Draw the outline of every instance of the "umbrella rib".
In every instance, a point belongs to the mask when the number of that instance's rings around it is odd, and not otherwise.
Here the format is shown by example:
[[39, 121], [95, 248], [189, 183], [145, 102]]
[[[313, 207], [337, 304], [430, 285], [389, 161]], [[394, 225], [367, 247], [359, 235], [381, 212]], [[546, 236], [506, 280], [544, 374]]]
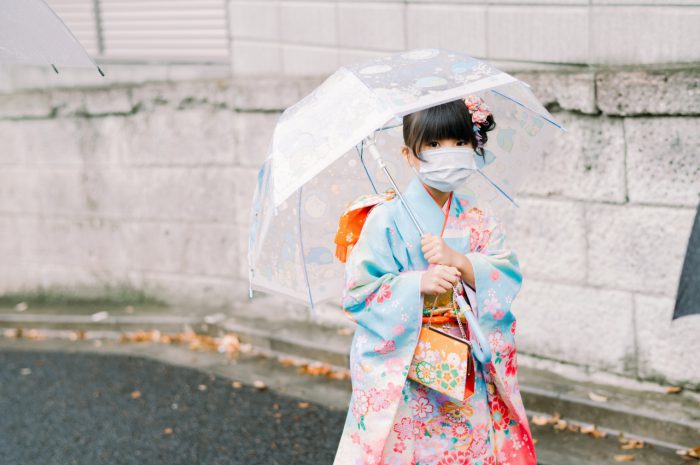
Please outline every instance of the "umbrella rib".
[[370, 183], [375, 195], [376, 194], [379, 193], [373, 181], [364, 161], [363, 155], [364, 147], [364, 140], [363, 140], [360, 145], [361, 149], [358, 149], [356, 144], [356, 150], [358, 153], [359, 158], [361, 163]]
[[549, 122], [555, 126], [567, 132], [568, 130], [554, 121], [549, 118], [530, 108], [519, 101], [494, 89], [488, 89], [492, 92], [503, 97], [512, 101]]
[[507, 198], [518, 208], [520, 208], [520, 207], [511, 196], [498, 186], [498, 184], [491, 180], [481, 169], [477, 169], [478, 172], [491, 184], [500, 192]]
[[302, 268], [304, 273], [304, 277], [307, 288], [308, 297], [311, 308], [312, 317], [315, 317], [315, 307], [312, 294], [305, 258], [305, 253], [303, 241], [302, 226], [301, 214], [302, 204], [301, 200], [302, 196], [303, 185], [298, 190], [298, 206], [297, 210], [298, 224], [298, 233], [301, 257], [302, 264]]

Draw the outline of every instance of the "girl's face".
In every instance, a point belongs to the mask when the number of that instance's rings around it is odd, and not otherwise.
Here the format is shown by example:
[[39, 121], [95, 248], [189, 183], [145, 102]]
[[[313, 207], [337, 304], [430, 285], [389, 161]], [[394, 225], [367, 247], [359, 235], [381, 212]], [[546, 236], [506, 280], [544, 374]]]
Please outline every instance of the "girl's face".
[[[462, 139], [446, 138], [448, 139], [432, 140], [425, 144], [423, 144], [419, 149], [419, 153], [427, 150], [431, 150], [439, 148], [462, 146], [469, 144], [468, 141]], [[408, 163], [418, 171], [420, 167], [421, 160], [415, 155], [409, 147], [404, 145], [401, 150], [402, 156], [406, 159]]]

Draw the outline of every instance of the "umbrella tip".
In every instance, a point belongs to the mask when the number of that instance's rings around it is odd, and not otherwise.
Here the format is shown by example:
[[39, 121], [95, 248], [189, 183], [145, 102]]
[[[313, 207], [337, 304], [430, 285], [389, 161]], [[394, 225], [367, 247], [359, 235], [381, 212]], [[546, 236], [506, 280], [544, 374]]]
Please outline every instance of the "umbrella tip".
[[57, 68], [54, 64], [51, 64], [52, 67], [56, 74], [59, 74], [59, 72]]
[[97, 67], [98, 71], [100, 74], [100, 75], [104, 77], [105, 75], [102, 69], [98, 66]]

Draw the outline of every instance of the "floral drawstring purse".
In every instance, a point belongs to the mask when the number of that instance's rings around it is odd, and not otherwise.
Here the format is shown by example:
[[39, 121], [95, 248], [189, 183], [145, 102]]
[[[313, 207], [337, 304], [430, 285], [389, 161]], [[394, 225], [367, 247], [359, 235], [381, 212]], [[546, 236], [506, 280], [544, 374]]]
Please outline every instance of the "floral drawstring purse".
[[[437, 304], [440, 296], [436, 296], [427, 324], [421, 327], [417, 344], [408, 374], [408, 378], [446, 395], [460, 402], [464, 402], [474, 393], [475, 385], [475, 366], [471, 343], [466, 334], [460, 317], [454, 288], [451, 292], [451, 305], [438, 309]], [[432, 325], [433, 314], [441, 312], [454, 314], [462, 335], [460, 338]]]

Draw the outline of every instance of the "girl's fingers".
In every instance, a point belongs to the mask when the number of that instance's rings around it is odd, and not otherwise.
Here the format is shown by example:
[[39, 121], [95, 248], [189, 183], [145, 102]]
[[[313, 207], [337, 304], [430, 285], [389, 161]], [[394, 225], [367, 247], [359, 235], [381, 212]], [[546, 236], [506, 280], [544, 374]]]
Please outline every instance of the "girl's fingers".
[[447, 269], [446, 271], [445, 269], [445, 274], [443, 275], [444, 279], [451, 283], [453, 285], [457, 284], [459, 280], [460, 276], [459, 274], [455, 274], [451, 269]]

